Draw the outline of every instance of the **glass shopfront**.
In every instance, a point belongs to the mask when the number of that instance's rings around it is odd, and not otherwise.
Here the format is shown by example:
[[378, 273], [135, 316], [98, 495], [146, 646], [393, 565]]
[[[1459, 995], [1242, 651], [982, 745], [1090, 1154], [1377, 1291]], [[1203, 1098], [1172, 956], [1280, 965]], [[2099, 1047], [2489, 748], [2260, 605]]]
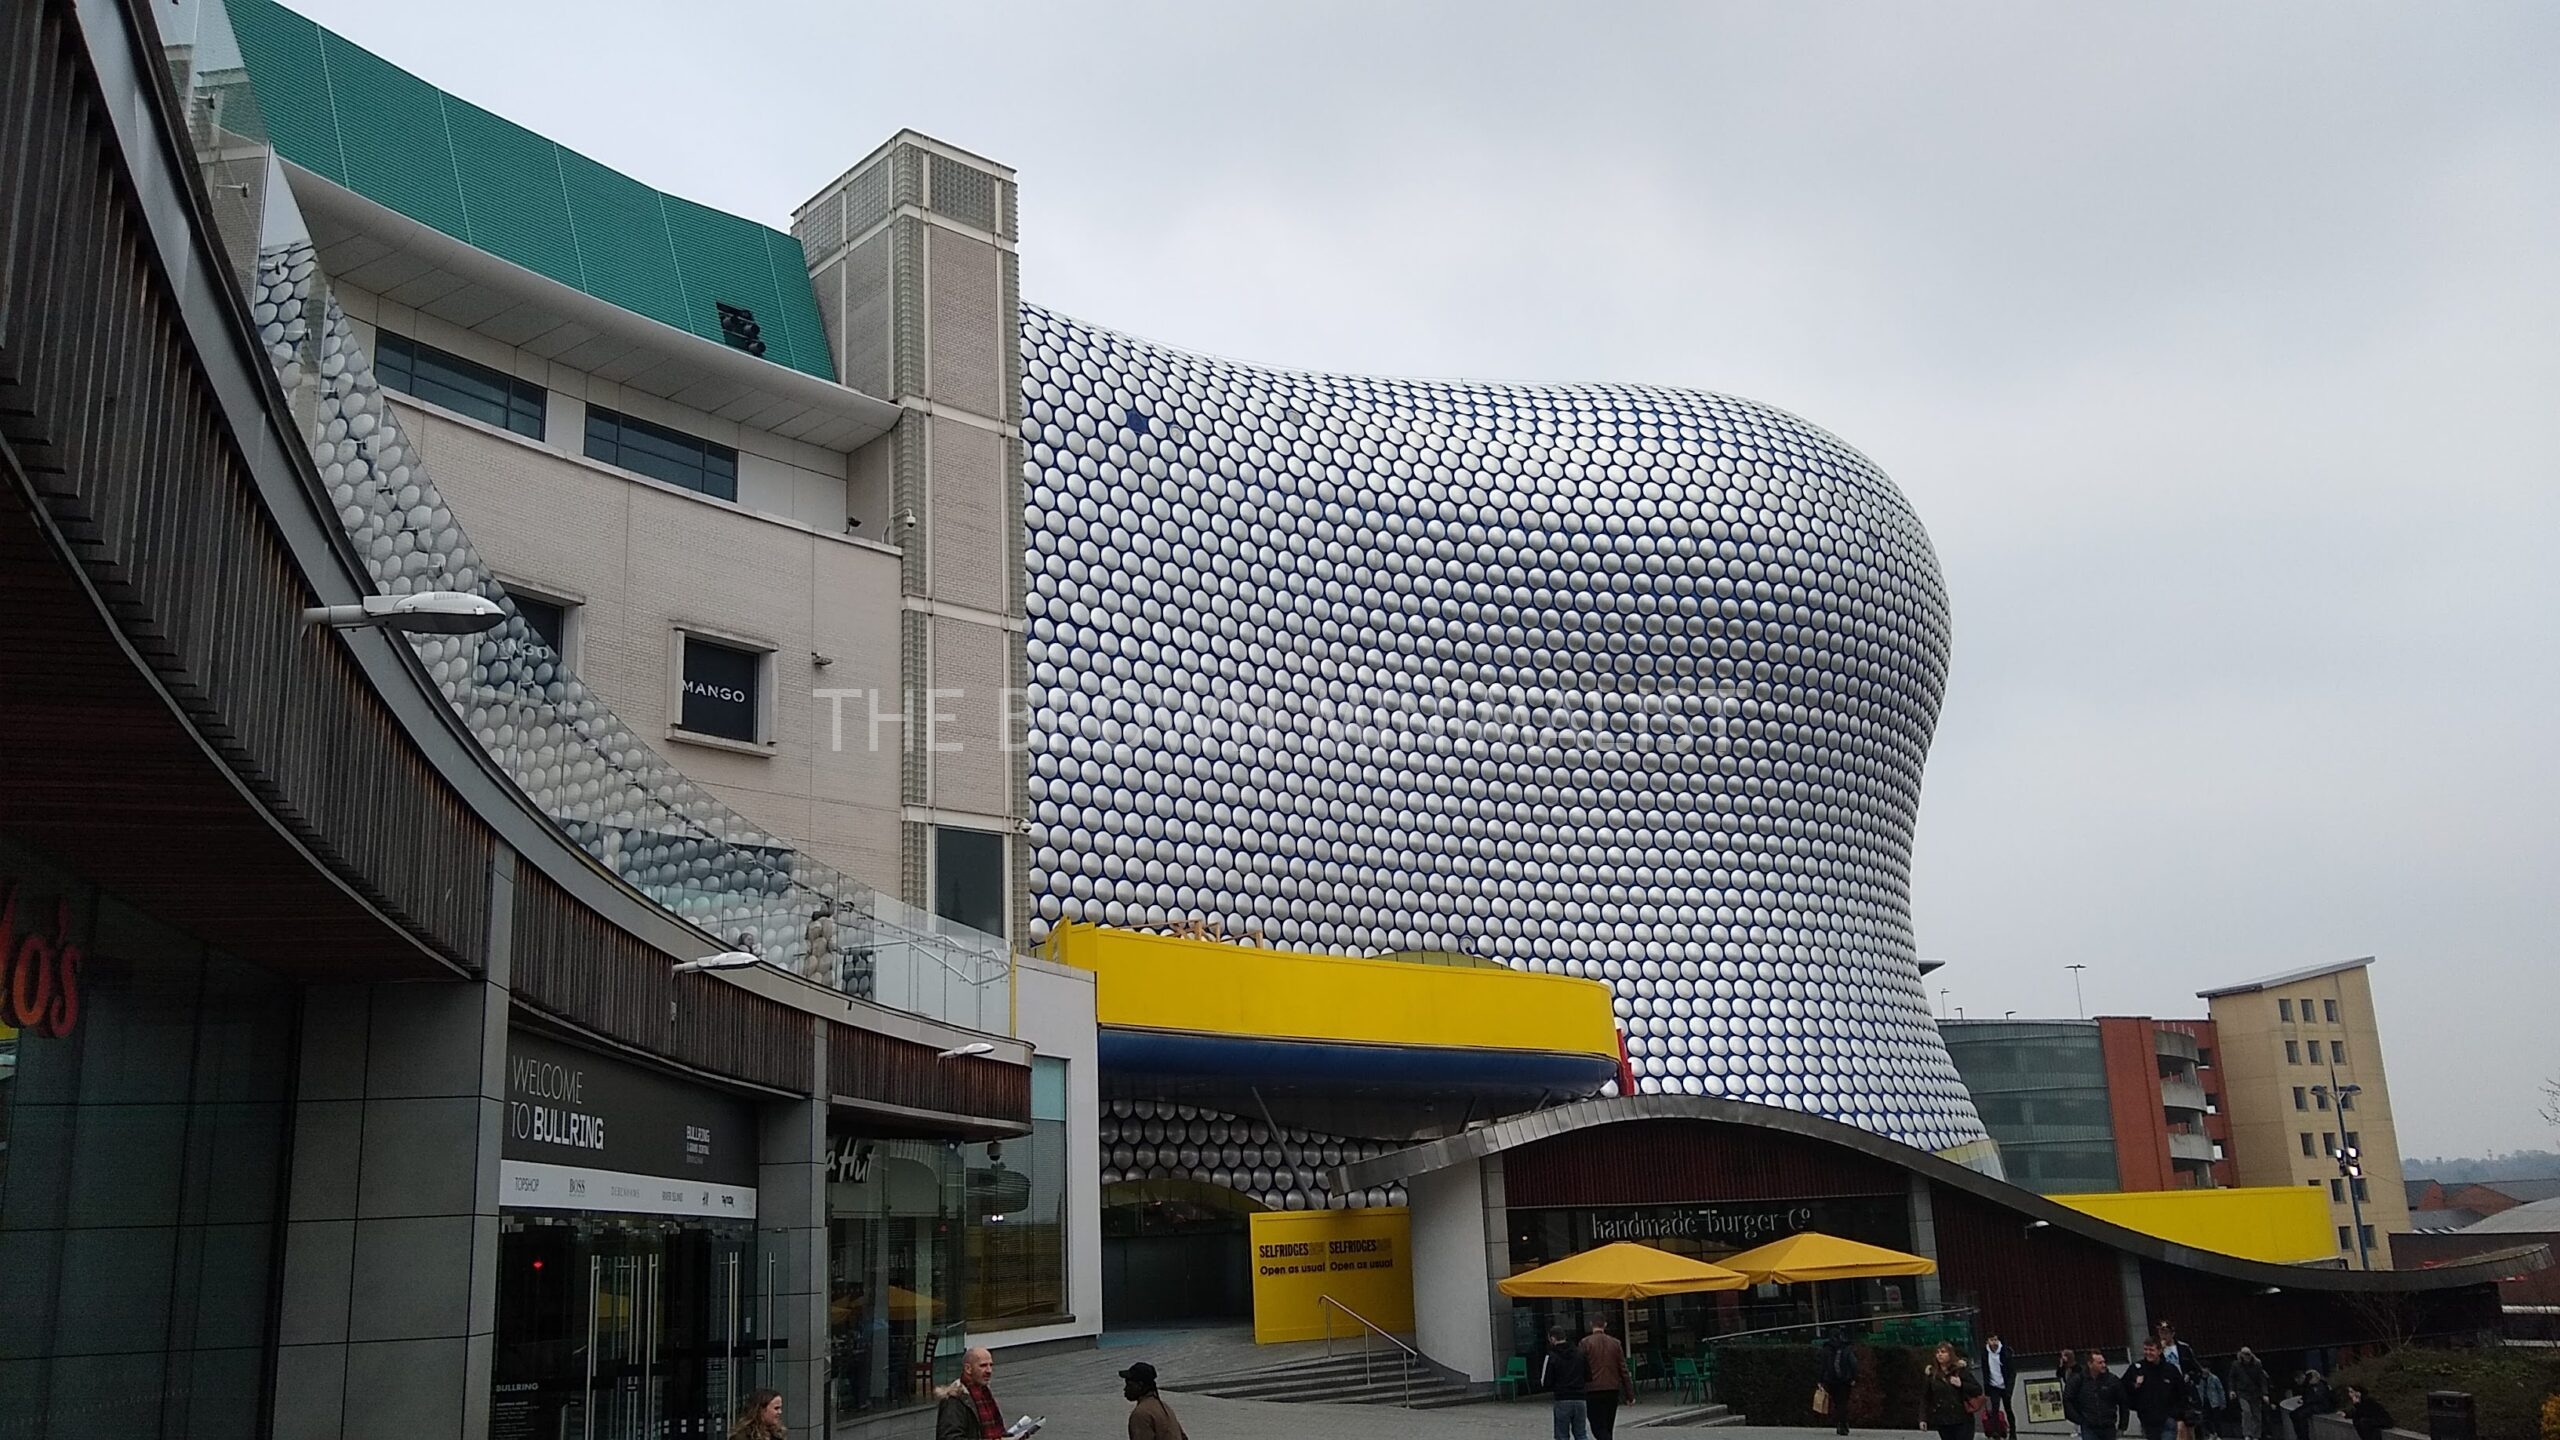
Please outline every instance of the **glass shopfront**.
[[245, 961], [211, 950], [13, 844], [0, 841], [0, 1437], [67, 1435], [245, 1437], [264, 1433], [297, 1006], [295, 989]]
[[[1681, 1206], [1516, 1208], [1510, 1211], [1512, 1264], [1514, 1273], [1618, 1241], [1633, 1241], [1710, 1262], [1792, 1235], [1813, 1231], [1901, 1250], [1910, 1249], [1909, 1197], [1897, 1194], [1749, 1201]], [[1606, 1318], [1626, 1342], [1641, 1377], [1668, 1374], [1672, 1359], [1696, 1357], [1720, 1335], [1812, 1323], [1817, 1287], [1822, 1322], [1904, 1312], [1913, 1308], [1914, 1280], [1866, 1279], [1807, 1285], [1766, 1285], [1743, 1291], [1665, 1297], [1633, 1304], [1546, 1299], [1515, 1301], [1511, 1309], [1514, 1352], [1534, 1355], [1552, 1324], [1579, 1335], [1593, 1319]]]
[[941, 1142], [869, 1139], [841, 1134], [831, 1139], [832, 1180], [829, 1187], [831, 1334], [830, 1405], [835, 1421], [924, 1402], [933, 1386], [956, 1376], [967, 1333], [963, 1278], [967, 1254], [961, 1239], [968, 1187], [960, 1149]]
[[964, 1220], [966, 1254], [963, 1314], [978, 1330], [998, 1329], [1062, 1321], [1067, 1318], [1067, 1230], [1066, 1219], [1067, 1063], [1041, 1056], [1032, 1062], [1032, 1134], [1019, 1139], [964, 1147], [967, 1205]]
[[757, 1128], [750, 1103], [520, 1029], [510, 1034], [500, 1180], [502, 1202], [491, 1440], [635, 1440], [724, 1435], [748, 1393], [771, 1384], [778, 1268], [788, 1248], [756, 1227]]

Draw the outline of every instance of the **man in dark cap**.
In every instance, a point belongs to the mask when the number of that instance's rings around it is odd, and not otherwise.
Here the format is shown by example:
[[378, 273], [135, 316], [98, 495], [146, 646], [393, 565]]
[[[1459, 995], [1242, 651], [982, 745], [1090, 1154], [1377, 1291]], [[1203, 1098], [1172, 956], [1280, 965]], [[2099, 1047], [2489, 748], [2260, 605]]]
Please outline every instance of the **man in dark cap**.
[[1129, 1440], [1187, 1440], [1187, 1434], [1157, 1390], [1157, 1371], [1150, 1363], [1141, 1361], [1118, 1373], [1124, 1381], [1124, 1394], [1133, 1404], [1127, 1427]]

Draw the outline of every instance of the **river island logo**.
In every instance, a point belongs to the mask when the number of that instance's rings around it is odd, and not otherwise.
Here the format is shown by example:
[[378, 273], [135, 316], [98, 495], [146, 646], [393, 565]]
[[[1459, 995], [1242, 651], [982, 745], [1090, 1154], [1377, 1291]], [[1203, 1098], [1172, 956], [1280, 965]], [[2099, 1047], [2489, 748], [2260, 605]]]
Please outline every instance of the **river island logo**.
[[21, 888], [13, 880], [0, 901], [0, 1021], [46, 1039], [66, 1037], [76, 1025], [80, 1014], [80, 972], [86, 953], [72, 936], [72, 906], [68, 895], [56, 899], [50, 936], [38, 927], [21, 936], [20, 925], [39, 926], [43, 906], [33, 901], [22, 906]]

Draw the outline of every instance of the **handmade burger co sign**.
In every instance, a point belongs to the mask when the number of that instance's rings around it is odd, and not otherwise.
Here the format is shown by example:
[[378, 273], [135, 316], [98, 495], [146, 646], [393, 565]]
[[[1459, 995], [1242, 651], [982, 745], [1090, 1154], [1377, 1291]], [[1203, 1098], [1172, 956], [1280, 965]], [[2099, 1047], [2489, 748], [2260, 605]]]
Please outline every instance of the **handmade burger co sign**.
[[502, 1205], [515, 1208], [688, 1215], [750, 1220], [756, 1216], [756, 1153], [753, 1109], [744, 1102], [518, 1029], [510, 1032], [501, 1169]]

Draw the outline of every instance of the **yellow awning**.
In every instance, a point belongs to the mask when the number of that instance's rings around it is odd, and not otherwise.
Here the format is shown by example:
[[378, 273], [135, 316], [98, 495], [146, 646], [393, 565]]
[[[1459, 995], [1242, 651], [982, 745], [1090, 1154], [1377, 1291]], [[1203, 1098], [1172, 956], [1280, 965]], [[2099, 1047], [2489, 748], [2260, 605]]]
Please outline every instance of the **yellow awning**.
[[1591, 1250], [1500, 1280], [1497, 1286], [1506, 1296], [1632, 1300], [1657, 1296], [1748, 1288], [1751, 1280], [1727, 1268], [1631, 1242], [1620, 1242]]
[[1746, 1275], [1753, 1283], [1793, 1283], [1862, 1278], [1925, 1275], [1935, 1273], [1937, 1264], [1925, 1258], [1818, 1232], [1805, 1232], [1723, 1259], [1722, 1266]]

